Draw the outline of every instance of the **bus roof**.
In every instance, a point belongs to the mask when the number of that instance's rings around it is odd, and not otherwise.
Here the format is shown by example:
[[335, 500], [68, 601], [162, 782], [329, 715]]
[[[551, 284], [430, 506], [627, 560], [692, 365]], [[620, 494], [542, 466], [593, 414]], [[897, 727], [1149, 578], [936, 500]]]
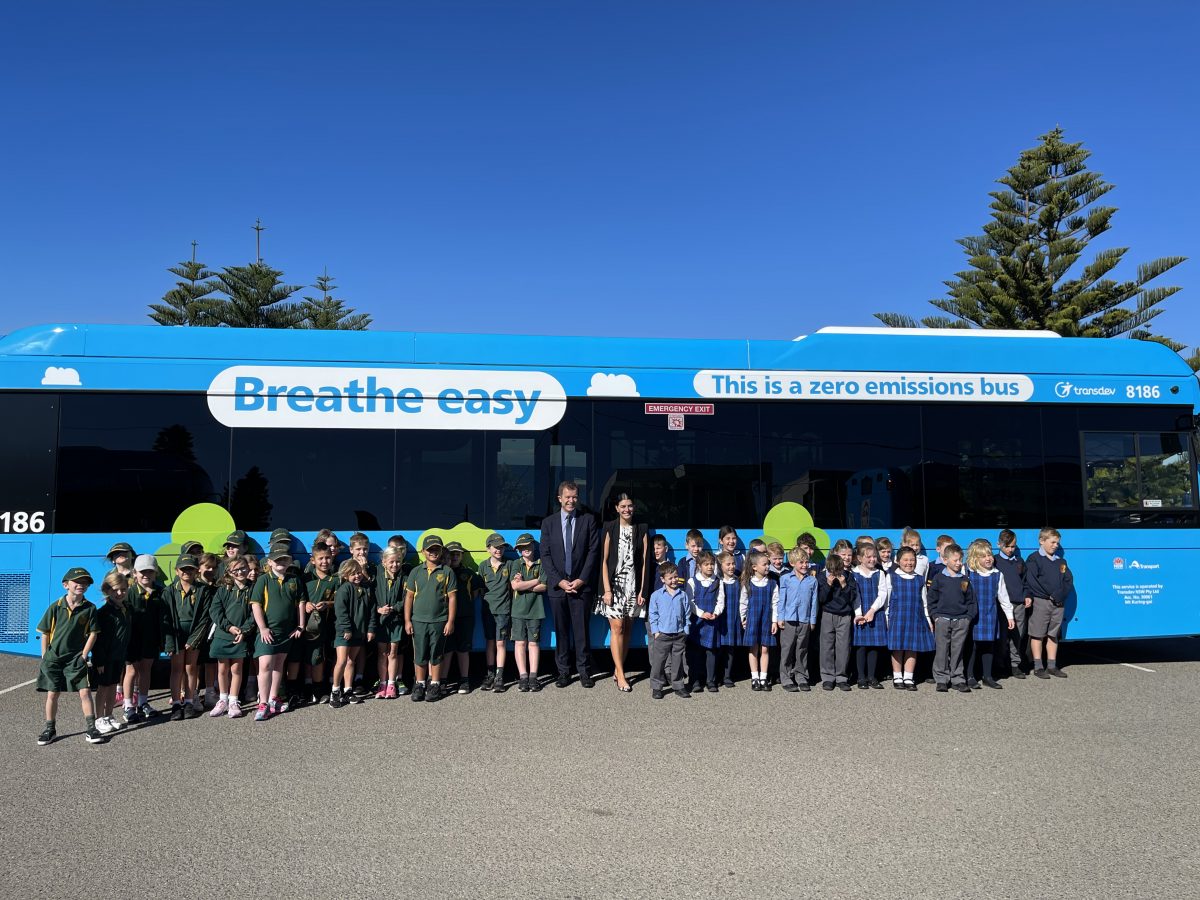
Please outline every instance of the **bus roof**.
[[842, 370], [1015, 373], [1063, 376], [1094, 375], [1181, 377], [1194, 375], [1184, 359], [1160, 343], [1124, 339], [1044, 339], [1044, 332], [1021, 338], [1010, 332], [994, 337], [978, 332], [920, 335], [867, 329], [825, 330], [794, 340], [647, 338], [359, 331], [283, 330], [85, 324], [31, 326], [0, 338], [0, 359], [60, 358], [125, 360], [294, 362], [312, 364], [356, 364], [586, 368], [609, 369], [698, 369], [824, 371]]

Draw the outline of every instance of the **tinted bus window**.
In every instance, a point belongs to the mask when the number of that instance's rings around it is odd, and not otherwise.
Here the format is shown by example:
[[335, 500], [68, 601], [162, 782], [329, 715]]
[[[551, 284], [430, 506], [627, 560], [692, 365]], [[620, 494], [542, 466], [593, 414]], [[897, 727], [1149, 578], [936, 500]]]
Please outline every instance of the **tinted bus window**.
[[457, 431], [402, 431], [395, 433], [397, 442], [394, 471], [396, 515], [393, 527], [400, 529], [446, 528], [462, 522], [473, 521], [485, 528], [485, 433]]
[[79, 393], [62, 395], [59, 444], [57, 530], [64, 532], [124, 532], [169, 531], [177, 515], [192, 504], [202, 502], [222, 503], [229, 478], [229, 430], [211, 418], [204, 395]]
[[52, 393], [32, 393], [26, 394], [0, 393], [0, 419], [9, 425], [0, 444], [0, 465], [4, 473], [5, 490], [0, 502], [0, 514], [8, 513], [8, 518], [0, 518], [0, 531], [12, 533], [49, 532], [54, 531], [55, 475], [57, 454], [58, 396]]

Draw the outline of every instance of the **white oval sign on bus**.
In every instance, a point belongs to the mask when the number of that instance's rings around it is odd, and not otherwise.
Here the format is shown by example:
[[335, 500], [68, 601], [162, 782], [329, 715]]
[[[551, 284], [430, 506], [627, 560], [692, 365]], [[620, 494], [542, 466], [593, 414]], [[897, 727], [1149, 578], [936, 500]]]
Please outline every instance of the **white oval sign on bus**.
[[208, 387], [208, 407], [218, 422], [233, 428], [283, 428], [509, 430], [544, 431], [559, 422], [565, 412], [566, 394], [561, 384], [547, 372], [527, 371], [318, 367], [241, 365], [220, 371]]

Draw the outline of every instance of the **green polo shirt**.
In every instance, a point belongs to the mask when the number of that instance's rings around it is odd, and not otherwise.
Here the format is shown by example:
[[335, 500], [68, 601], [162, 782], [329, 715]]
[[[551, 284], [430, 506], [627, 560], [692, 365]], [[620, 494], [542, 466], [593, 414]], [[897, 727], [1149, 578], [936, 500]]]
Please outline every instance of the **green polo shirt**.
[[405, 583], [405, 591], [414, 595], [411, 618], [412, 622], [433, 623], [445, 623], [449, 617], [449, 593], [453, 592], [457, 593], [457, 579], [452, 569], [448, 565], [440, 564], [430, 571], [426, 565], [422, 565], [412, 571], [407, 577]]
[[97, 613], [97, 607], [89, 600], [83, 597], [72, 610], [65, 595], [49, 605], [36, 629], [39, 633], [49, 635], [49, 639], [46, 656], [60, 658], [70, 657], [81, 653], [89, 635], [100, 632], [100, 623]]
[[288, 574], [281, 581], [272, 573], [266, 572], [261, 574], [255, 583], [254, 590], [251, 596], [251, 603], [262, 606], [266, 624], [276, 639], [284, 637], [299, 626], [299, 604], [307, 599], [304, 586], [297, 577]]
[[[545, 615], [543, 602], [544, 594], [532, 591], [514, 592], [512, 603], [512, 617], [523, 619], [543, 619]], [[527, 566], [524, 560], [511, 562], [511, 577], [519, 577], [523, 580], [536, 580], [545, 585], [546, 580], [541, 561], [537, 559]]]
[[467, 619], [474, 619], [476, 599], [482, 596], [484, 591], [484, 584], [480, 575], [464, 566], [452, 569], [458, 587], [456, 597], [456, 621]]
[[484, 600], [493, 616], [511, 616], [513, 595], [511, 584], [514, 562], [502, 560], [497, 568], [493, 568], [493, 561], [490, 556], [481, 563], [479, 571], [484, 587]]
[[[322, 602], [332, 602], [340, 582], [336, 574], [331, 574], [326, 577], [320, 577], [314, 572], [310, 573], [306, 585], [306, 593], [308, 602], [315, 604]], [[332, 616], [332, 611], [327, 609], [324, 614]]]

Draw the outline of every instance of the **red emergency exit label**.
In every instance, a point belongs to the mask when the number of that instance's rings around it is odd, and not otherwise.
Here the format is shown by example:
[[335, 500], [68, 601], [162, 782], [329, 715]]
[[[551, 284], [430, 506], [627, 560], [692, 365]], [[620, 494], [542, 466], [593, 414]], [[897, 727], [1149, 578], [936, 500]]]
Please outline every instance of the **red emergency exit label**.
[[646, 402], [645, 407], [645, 414], [688, 415], [714, 415], [715, 404], [709, 403], [654, 403]]

